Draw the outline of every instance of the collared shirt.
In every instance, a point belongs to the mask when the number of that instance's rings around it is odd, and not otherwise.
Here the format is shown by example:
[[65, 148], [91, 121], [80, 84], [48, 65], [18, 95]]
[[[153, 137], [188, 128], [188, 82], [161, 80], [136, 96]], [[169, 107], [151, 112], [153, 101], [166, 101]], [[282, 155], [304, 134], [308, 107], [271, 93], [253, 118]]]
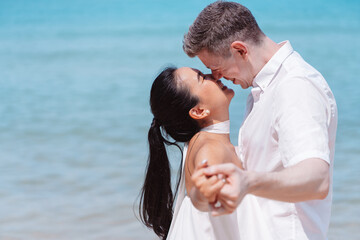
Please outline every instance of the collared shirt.
[[317, 200], [294, 203], [283, 202], [247, 195], [239, 206], [238, 211], [240, 231], [243, 239], [251, 240], [264, 239], [280, 240], [285, 239], [327, 239], [327, 234], [330, 218], [332, 195], [332, 178], [337, 122], [337, 109], [334, 97], [327, 83], [321, 74], [303, 60], [299, 54], [295, 52], [287, 40], [257, 75], [253, 82], [253, 87], [247, 101], [246, 117], [239, 131], [239, 154], [245, 169], [258, 172], [267, 172], [278, 171], [310, 158], [321, 158], [330, 165], [330, 190], [328, 196], [323, 200]]

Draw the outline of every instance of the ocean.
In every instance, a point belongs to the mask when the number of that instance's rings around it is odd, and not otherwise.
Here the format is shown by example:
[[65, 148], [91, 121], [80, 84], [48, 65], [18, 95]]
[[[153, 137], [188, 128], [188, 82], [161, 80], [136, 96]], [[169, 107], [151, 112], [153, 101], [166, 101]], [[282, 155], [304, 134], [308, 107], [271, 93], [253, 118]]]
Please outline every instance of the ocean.
[[[0, 8], [0, 239], [119, 239], [123, 240], [156, 239], [155, 235], [144, 227], [135, 216], [139, 192], [143, 180], [147, 157], [147, 132], [152, 120], [149, 105], [149, 93], [152, 82], [163, 67], [171, 65], [179, 66], [189, 66], [208, 72], [197, 58], [189, 58], [182, 50], [183, 36], [200, 11], [212, 1], [201, 0], [165, 1], [93, 0], [1, 0]], [[326, 78], [337, 100], [339, 114], [334, 173], [332, 218], [329, 233], [329, 240], [343, 239], [356, 240], [360, 234], [360, 163], [360, 82], [359, 77], [360, 55], [360, 2], [356, 0], [323, 0], [285, 1], [254, 0], [239, 2], [251, 9], [264, 33], [277, 42], [289, 40], [295, 49]], [[244, 114], [245, 100], [250, 91], [234, 85], [236, 95], [231, 104], [231, 140], [236, 145], [238, 131]], [[170, 150], [172, 165], [175, 173], [178, 166], [178, 152]]]

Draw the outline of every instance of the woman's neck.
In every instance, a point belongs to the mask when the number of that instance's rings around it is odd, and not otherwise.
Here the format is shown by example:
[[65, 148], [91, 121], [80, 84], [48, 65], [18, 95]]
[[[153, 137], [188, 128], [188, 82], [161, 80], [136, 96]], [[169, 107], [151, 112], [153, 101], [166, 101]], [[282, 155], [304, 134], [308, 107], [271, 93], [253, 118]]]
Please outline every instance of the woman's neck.
[[201, 125], [200, 123], [201, 127], [201, 128], [205, 128], [211, 125], [217, 124], [222, 122], [229, 121], [229, 117], [228, 113], [227, 115], [221, 118], [216, 118], [206, 119], [206, 121], [204, 121]]
[[218, 121], [215, 123], [207, 126], [201, 129], [201, 132], [203, 132], [210, 136], [213, 135], [212, 137], [214, 137], [218, 139], [223, 139], [226, 141], [230, 141], [230, 135], [229, 137], [230, 129], [230, 121], [228, 120], [224, 120], [226, 121]]

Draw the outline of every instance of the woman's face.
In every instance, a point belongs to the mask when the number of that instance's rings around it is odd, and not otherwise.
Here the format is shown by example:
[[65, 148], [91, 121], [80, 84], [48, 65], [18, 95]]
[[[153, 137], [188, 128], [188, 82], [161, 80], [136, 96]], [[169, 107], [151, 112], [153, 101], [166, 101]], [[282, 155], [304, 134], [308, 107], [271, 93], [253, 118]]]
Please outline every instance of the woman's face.
[[219, 80], [215, 80], [209, 75], [205, 75], [198, 70], [187, 67], [183, 67], [176, 70], [175, 74], [178, 80], [186, 84], [190, 90], [191, 94], [198, 97], [202, 106], [203, 107], [210, 110], [212, 114], [214, 113], [223, 111], [225, 107], [227, 111], [230, 103], [230, 102], [234, 95], [234, 91], [226, 86]]

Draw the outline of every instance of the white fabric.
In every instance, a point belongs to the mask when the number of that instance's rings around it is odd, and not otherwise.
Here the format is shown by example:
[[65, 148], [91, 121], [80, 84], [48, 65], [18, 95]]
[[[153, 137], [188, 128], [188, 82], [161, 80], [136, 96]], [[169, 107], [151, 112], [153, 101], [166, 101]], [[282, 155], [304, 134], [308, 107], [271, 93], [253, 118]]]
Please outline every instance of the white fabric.
[[[178, 196], [175, 204], [173, 219], [169, 231], [167, 239], [172, 240], [225, 240], [240, 240], [237, 218], [237, 213], [235, 212], [229, 215], [215, 217], [211, 216], [211, 213], [198, 211], [193, 205], [190, 198], [186, 195], [185, 178], [185, 173], [184, 169], [188, 145], [186, 143], [183, 152], [183, 160], [182, 173], [178, 191]], [[226, 128], [218, 129], [217, 133], [226, 133]], [[204, 131], [211, 131], [206, 129], [201, 129]]]
[[[310, 158], [320, 158], [330, 164], [331, 189], [326, 199], [294, 203], [289, 203], [266, 199], [250, 195], [245, 198], [238, 208], [238, 219], [241, 238], [249, 240], [267, 239], [271, 240], [294, 239], [298, 240], [309, 239], [314, 240], [327, 239], [327, 234], [330, 218], [332, 195], [332, 178], [337, 122], [337, 109], [334, 97], [328, 85], [321, 74], [303, 60], [299, 54], [292, 49], [290, 44], [287, 40], [283, 45], [258, 74], [254, 80], [252, 89], [247, 101], [247, 109], [245, 119], [239, 131], [239, 144], [238, 153], [245, 169], [258, 172], [266, 172], [277, 171], [296, 164], [303, 160]], [[263, 233], [267, 235], [259, 236]]]
[[229, 134], [230, 132], [230, 120], [225, 121], [221, 122], [220, 122], [201, 129], [201, 131], [204, 131], [212, 133], [225, 134]]

